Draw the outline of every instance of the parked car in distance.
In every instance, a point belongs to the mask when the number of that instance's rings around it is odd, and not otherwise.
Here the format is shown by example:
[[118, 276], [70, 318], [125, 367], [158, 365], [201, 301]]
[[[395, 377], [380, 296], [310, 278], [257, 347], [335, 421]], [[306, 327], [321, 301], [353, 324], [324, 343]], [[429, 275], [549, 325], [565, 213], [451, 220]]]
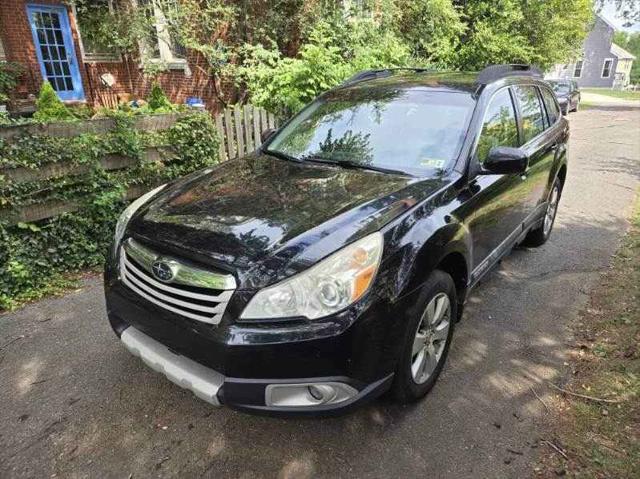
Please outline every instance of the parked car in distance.
[[572, 80], [546, 80], [551, 86], [556, 96], [562, 112], [564, 116], [573, 111], [578, 111], [580, 100], [580, 90], [576, 81]]
[[148, 365], [212, 404], [275, 414], [324, 414], [344, 412], [391, 389], [399, 402], [416, 401], [432, 388], [445, 363], [455, 328], [470, 290], [516, 244], [543, 245], [551, 233], [567, 172], [566, 146], [569, 130], [553, 92], [537, 70], [523, 65], [496, 65], [476, 74], [432, 72], [415, 69], [365, 71], [317, 98], [275, 132], [270, 132], [259, 150], [241, 159], [226, 161], [155, 189], [132, 203], [120, 217], [105, 271], [105, 292], [109, 322], [126, 347]]

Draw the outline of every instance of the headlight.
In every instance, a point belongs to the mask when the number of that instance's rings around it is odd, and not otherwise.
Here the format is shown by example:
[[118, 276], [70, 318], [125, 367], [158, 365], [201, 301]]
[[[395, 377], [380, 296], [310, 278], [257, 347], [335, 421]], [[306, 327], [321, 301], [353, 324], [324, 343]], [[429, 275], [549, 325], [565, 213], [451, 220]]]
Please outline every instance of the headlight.
[[259, 291], [251, 300], [241, 315], [241, 319], [267, 319], [303, 316], [313, 320], [338, 312], [361, 298], [373, 282], [381, 259], [383, 247], [383, 238], [382, 233], [376, 232], [340, 250], [309, 269], [277, 284]]
[[152, 197], [165, 187], [167, 185], [162, 185], [146, 193], [135, 200], [123, 211], [118, 220], [115, 228], [113, 257], [117, 257], [117, 250], [124, 234], [127, 224], [135, 212]]

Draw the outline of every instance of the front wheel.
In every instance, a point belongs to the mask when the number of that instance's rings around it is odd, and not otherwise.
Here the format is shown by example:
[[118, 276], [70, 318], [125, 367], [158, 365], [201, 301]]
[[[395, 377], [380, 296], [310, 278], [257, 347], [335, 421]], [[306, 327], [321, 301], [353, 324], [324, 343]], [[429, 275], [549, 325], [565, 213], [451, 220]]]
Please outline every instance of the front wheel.
[[412, 318], [408, 326], [400, 359], [394, 379], [393, 392], [398, 401], [404, 403], [416, 401], [426, 395], [433, 387], [445, 363], [452, 337], [457, 310], [457, 303], [455, 285], [450, 275], [436, 269], [429, 277], [424, 285], [412, 314]]
[[543, 221], [541, 225], [535, 229], [531, 230], [526, 237], [524, 241], [524, 245], [534, 247], [540, 246], [546, 242], [550, 236], [555, 220], [561, 193], [561, 183], [557, 178], [554, 183], [547, 203], [547, 207]]

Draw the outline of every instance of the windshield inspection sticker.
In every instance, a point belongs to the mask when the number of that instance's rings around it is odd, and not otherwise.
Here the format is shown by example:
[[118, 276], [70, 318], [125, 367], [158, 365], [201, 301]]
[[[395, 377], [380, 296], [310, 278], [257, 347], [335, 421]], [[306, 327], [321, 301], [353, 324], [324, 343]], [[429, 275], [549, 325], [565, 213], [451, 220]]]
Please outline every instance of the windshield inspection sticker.
[[437, 169], [442, 169], [445, 165], [446, 161], [442, 159], [432, 158], [423, 158], [420, 162], [420, 166], [427, 167], [429, 167]]

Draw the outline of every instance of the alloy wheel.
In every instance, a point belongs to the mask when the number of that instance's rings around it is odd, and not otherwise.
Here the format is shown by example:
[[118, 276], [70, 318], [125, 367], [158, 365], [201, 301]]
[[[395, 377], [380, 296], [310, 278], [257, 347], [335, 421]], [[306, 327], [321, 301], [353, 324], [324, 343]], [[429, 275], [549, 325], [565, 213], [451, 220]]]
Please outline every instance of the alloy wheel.
[[546, 214], [545, 214], [543, 231], [545, 236], [549, 235], [551, 231], [557, 211], [558, 204], [560, 195], [558, 186], [556, 183], [552, 191], [548, 202]]
[[412, 378], [416, 384], [424, 384], [434, 372], [442, 358], [451, 324], [451, 304], [448, 295], [444, 293], [438, 293], [427, 305], [419, 323], [413, 341], [411, 365]]

